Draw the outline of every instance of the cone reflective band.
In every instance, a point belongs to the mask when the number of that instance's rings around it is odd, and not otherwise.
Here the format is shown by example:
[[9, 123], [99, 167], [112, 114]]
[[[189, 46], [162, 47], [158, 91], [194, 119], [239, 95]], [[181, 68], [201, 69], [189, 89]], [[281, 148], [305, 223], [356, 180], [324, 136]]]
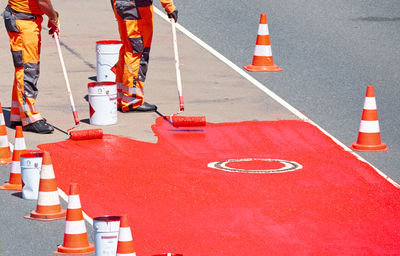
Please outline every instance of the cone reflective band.
[[10, 150], [8, 138], [7, 133], [7, 129], [6, 129], [4, 117], [1, 105], [1, 102], [0, 104], [0, 165], [6, 164], [10, 164], [12, 161], [12, 155]]
[[21, 169], [20, 164], [20, 155], [24, 153], [26, 153], [26, 147], [24, 137], [23, 138], [22, 126], [17, 126], [16, 129], [14, 144], [14, 149], [12, 159], [10, 175], [9, 182], [4, 184], [3, 186], [0, 186], [0, 190], [14, 190], [21, 191], [22, 189]]
[[282, 69], [273, 63], [272, 51], [271, 48], [269, 32], [266, 14], [262, 12], [260, 19], [258, 32], [257, 37], [256, 44], [254, 52], [252, 64], [250, 65], [245, 65], [244, 68], [249, 71], [254, 72], [275, 72], [282, 71]]
[[70, 186], [70, 191], [68, 199], [68, 204], [66, 218], [64, 237], [64, 241], [63, 245], [58, 246], [58, 250], [53, 253], [55, 254], [76, 254], [80, 255], [93, 253], [95, 249], [93, 244], [89, 244], [88, 237], [81, 207], [80, 198], [79, 199], [77, 184], [72, 182]]
[[121, 216], [120, 223], [119, 235], [118, 237], [117, 256], [135, 256], [136, 254], [134, 251], [134, 247], [132, 235], [127, 215], [126, 214]]
[[30, 216], [25, 216], [25, 218], [50, 221], [65, 218], [66, 214], [66, 210], [62, 209], [61, 210], [61, 206], [58, 192], [53, 168], [51, 160], [50, 153], [44, 150], [43, 157], [42, 167], [40, 175], [39, 192], [38, 198], [37, 207], [35, 211], [31, 211]]
[[381, 142], [380, 131], [376, 103], [374, 89], [372, 85], [368, 85], [365, 99], [364, 104], [362, 116], [359, 129], [359, 133], [357, 141], [352, 144], [352, 148], [355, 150], [364, 151], [372, 151], [387, 150], [386, 144]]

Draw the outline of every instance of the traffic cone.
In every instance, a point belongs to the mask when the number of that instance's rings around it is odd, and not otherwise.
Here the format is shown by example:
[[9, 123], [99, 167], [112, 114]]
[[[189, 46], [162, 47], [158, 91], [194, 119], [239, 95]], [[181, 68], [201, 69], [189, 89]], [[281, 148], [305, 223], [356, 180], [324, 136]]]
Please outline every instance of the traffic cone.
[[381, 143], [379, 124], [376, 103], [374, 91], [374, 87], [368, 84], [361, 121], [359, 129], [359, 133], [357, 141], [352, 144], [352, 149], [360, 151], [377, 151], [388, 150], [385, 143]]
[[65, 228], [64, 239], [63, 245], [58, 245], [58, 250], [53, 253], [55, 254], [76, 254], [80, 255], [93, 253], [95, 250], [94, 245], [89, 243], [86, 227], [82, 212], [77, 183], [71, 183], [69, 192], [68, 203]]
[[14, 144], [14, 149], [12, 157], [11, 170], [10, 175], [9, 182], [4, 184], [3, 186], [0, 186], [0, 190], [14, 190], [21, 191], [22, 189], [21, 169], [20, 166], [20, 155], [24, 153], [26, 153], [26, 146], [22, 130], [22, 126], [16, 126], [16, 130]]
[[12, 162], [12, 156], [9, 145], [7, 133], [7, 129], [6, 129], [4, 117], [1, 105], [1, 101], [0, 103], [0, 165], [13, 163]]
[[253, 58], [252, 64], [243, 66], [245, 69], [252, 72], [276, 72], [283, 70], [278, 66], [273, 63], [272, 51], [271, 49], [269, 31], [268, 27], [266, 14], [262, 12], [260, 19], [258, 33]]
[[134, 251], [134, 247], [131, 230], [129, 224], [128, 218], [126, 214], [121, 216], [120, 223], [119, 235], [118, 239], [117, 252], [116, 256], [135, 256], [136, 254]]
[[54, 170], [52, 165], [50, 153], [44, 150], [40, 177], [39, 190], [37, 206], [36, 210], [30, 212], [30, 216], [25, 216], [25, 218], [33, 219], [38, 220], [49, 221], [61, 219], [66, 217], [66, 210], [62, 209], [61, 206], [55, 178]]

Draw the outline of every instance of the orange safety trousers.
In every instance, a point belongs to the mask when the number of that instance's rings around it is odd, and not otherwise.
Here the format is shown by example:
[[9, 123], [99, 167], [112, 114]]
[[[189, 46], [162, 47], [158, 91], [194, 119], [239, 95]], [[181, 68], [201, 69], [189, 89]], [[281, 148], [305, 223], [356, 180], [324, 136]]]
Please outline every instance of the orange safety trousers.
[[128, 1], [118, 0], [112, 0], [113, 8], [118, 24], [119, 32], [122, 44], [119, 54], [119, 59], [117, 63], [116, 77], [116, 81], [118, 89], [118, 99], [117, 97], [118, 107], [124, 111], [128, 111], [136, 108], [144, 103], [144, 84], [146, 77], [148, 67], [149, 57], [153, 34], [153, 8], [151, 0]]
[[43, 119], [41, 115], [35, 108], [35, 101], [38, 94], [37, 83], [40, 71], [39, 67], [40, 63], [41, 34], [41, 24], [44, 19], [40, 16], [36, 16], [32, 14], [17, 12], [7, 7], [3, 15], [5, 21], [6, 29], [8, 33], [12, 56], [15, 69], [12, 96], [11, 112], [10, 121], [16, 122], [21, 121], [24, 126], [37, 121]]

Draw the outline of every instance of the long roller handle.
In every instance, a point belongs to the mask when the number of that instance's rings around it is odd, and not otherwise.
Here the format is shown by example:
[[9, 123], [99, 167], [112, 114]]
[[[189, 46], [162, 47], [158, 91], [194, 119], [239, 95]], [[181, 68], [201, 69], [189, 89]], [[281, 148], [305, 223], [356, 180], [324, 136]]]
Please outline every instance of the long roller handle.
[[59, 40], [58, 35], [59, 34], [55, 33], [53, 35], [56, 42], [57, 49], [58, 51], [59, 57], [63, 72], [67, 88], [69, 99], [70, 97], [71, 107], [75, 123], [75, 125], [78, 125], [80, 121], [79, 120], [77, 112], [75, 108], [74, 100], [73, 99], [69, 81], [62, 54]]
[[176, 70], [177, 84], [178, 92], [180, 108], [180, 111], [184, 111], [184, 104], [182, 92], [182, 86], [180, 68], [178, 52], [177, 41], [176, 28], [175, 21], [172, 17], [170, 20], [172, 25], [173, 42], [175, 61]]

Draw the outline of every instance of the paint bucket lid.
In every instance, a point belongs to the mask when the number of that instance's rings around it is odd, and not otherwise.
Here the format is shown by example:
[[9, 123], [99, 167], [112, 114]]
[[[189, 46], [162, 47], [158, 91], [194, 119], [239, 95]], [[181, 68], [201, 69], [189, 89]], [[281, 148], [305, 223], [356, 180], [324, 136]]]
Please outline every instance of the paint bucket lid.
[[101, 41], [96, 41], [96, 44], [122, 44], [122, 41], [116, 40], [99, 40]]
[[88, 88], [90, 87], [105, 86], [113, 86], [117, 84], [114, 82], [108, 81], [104, 81], [102, 82], [94, 82], [88, 83]]
[[19, 156], [22, 158], [42, 158], [43, 156], [43, 151], [39, 150], [27, 150], [27, 151]]
[[111, 221], [120, 221], [120, 218], [122, 217], [118, 216], [104, 215], [106, 216], [101, 216], [93, 218], [93, 220], [98, 221], [106, 221], [104, 222]]

